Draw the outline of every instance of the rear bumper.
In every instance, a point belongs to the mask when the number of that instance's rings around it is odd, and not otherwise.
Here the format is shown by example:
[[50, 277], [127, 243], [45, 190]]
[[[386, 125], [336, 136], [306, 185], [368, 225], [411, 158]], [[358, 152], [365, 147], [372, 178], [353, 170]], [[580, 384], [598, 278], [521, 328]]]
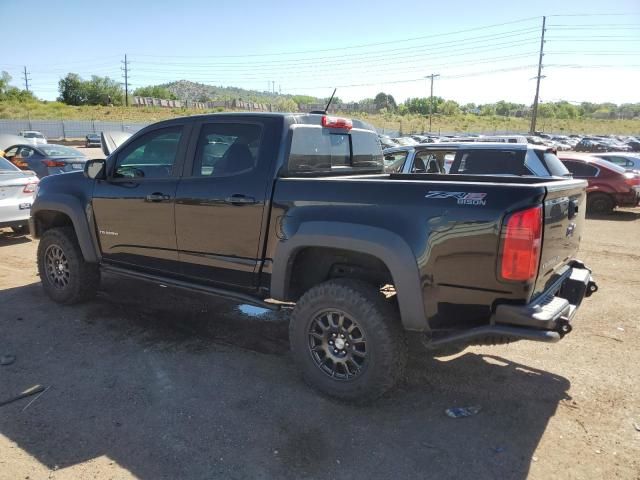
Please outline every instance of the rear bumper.
[[557, 282], [543, 294], [530, 304], [526, 305], [498, 305], [491, 319], [491, 325], [506, 325], [514, 327], [520, 327], [542, 331], [549, 331], [558, 333], [558, 340], [563, 336], [571, 331], [571, 323], [583, 299], [596, 291], [598, 287], [591, 275], [591, 271], [579, 262], [575, 262], [571, 269]]
[[545, 342], [557, 342], [572, 330], [571, 323], [583, 299], [596, 292], [598, 288], [591, 275], [591, 271], [579, 261], [574, 261], [568, 271], [544, 293], [527, 305], [500, 304], [496, 307], [488, 325], [471, 329], [428, 342], [427, 348], [438, 348], [443, 345], [455, 343], [502, 343], [517, 340], [529, 340]]

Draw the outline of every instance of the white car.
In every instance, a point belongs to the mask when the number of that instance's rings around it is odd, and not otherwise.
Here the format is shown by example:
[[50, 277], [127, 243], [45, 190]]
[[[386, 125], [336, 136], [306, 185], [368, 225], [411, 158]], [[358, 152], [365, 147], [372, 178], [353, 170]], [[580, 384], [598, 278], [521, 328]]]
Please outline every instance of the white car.
[[29, 130], [19, 132], [19, 136], [23, 137], [26, 142], [34, 145], [47, 144], [47, 140], [45, 136], [41, 132]]
[[12, 228], [13, 231], [20, 234], [25, 234], [29, 233], [29, 227], [28, 222], [30, 215], [30, 209], [35, 197], [39, 181], [34, 172], [21, 170], [4, 158], [0, 157], [0, 228]]

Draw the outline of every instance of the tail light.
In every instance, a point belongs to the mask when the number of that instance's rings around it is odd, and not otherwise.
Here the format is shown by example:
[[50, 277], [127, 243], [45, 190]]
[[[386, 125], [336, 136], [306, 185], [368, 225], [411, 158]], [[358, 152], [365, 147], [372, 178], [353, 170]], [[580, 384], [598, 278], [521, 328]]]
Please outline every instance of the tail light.
[[27, 184], [26, 184], [23, 190], [23, 193], [33, 193], [35, 192], [37, 188], [38, 182], [31, 182]]
[[640, 175], [632, 174], [628, 173], [626, 174], [625, 175], [625, 183], [631, 187], [640, 186]]
[[326, 116], [326, 115], [322, 117], [322, 121], [321, 123], [323, 127], [328, 128], [337, 128], [347, 130], [351, 130], [353, 126], [352, 121], [349, 119], [339, 117], [331, 116]]
[[47, 167], [63, 167], [67, 165], [64, 161], [60, 161], [49, 159], [44, 159], [40, 161]]
[[535, 279], [538, 269], [541, 249], [543, 209], [541, 205], [517, 212], [507, 217], [503, 224], [502, 254], [501, 258], [500, 273], [502, 279], [510, 281], [530, 281]]

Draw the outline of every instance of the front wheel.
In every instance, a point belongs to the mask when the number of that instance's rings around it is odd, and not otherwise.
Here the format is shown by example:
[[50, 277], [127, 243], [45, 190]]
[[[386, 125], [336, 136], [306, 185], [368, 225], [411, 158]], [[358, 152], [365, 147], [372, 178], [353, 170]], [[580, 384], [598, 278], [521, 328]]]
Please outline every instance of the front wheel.
[[325, 282], [309, 290], [298, 302], [291, 316], [290, 339], [292, 354], [306, 381], [316, 389], [330, 396], [349, 401], [367, 401], [375, 399], [393, 387], [401, 376], [406, 363], [407, 351], [405, 336], [396, 309], [386, 301], [376, 288], [361, 281], [339, 279]]
[[38, 269], [44, 290], [51, 299], [58, 303], [65, 304], [79, 303], [92, 297], [96, 292], [99, 285], [100, 277], [98, 264], [87, 263], [84, 259], [73, 228], [69, 227], [48, 229], [43, 235], [38, 246]]

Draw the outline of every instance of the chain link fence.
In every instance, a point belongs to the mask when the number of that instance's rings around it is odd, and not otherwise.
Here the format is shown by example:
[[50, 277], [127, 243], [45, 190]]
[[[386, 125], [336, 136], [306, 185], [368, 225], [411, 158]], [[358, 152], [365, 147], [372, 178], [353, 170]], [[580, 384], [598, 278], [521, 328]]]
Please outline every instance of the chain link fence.
[[33, 130], [41, 132], [47, 139], [81, 139], [90, 133], [99, 133], [103, 131], [119, 131], [133, 133], [148, 125], [148, 123], [112, 122], [103, 121], [81, 120], [77, 121], [73, 120], [0, 120], [0, 133], [17, 135], [20, 131], [27, 130]]

